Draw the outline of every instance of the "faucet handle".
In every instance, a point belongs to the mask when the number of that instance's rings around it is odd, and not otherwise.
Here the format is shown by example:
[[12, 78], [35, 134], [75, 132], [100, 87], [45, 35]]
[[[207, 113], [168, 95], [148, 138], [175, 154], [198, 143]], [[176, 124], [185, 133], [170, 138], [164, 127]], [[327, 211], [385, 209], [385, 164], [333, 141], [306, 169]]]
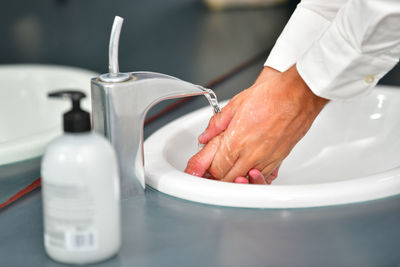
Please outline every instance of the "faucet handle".
[[109, 48], [109, 73], [104, 74], [100, 75], [100, 80], [104, 82], [108, 82], [113, 83], [121, 82], [131, 79], [131, 75], [128, 73], [119, 73], [118, 53], [120, 34], [123, 22], [123, 17], [116, 16], [113, 24], [110, 37]]

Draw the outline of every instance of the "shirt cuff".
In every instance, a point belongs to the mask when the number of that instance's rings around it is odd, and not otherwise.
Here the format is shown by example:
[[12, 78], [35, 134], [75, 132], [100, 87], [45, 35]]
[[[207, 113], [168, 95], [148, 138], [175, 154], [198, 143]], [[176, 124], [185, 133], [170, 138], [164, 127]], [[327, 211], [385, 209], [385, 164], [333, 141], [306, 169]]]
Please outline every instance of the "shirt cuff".
[[330, 24], [330, 21], [313, 11], [298, 5], [275, 44], [264, 65], [271, 67], [281, 72], [285, 71], [295, 64], [298, 60], [313, 43], [320, 38], [320, 37]]
[[315, 94], [326, 99], [337, 100], [351, 99], [368, 93], [387, 72], [397, 64], [398, 60], [388, 55], [382, 54], [364, 53], [345, 40], [339, 30], [336, 22], [334, 21], [318, 42], [314, 43], [310, 48], [298, 61], [296, 65], [298, 71], [300, 75], [313, 92]]

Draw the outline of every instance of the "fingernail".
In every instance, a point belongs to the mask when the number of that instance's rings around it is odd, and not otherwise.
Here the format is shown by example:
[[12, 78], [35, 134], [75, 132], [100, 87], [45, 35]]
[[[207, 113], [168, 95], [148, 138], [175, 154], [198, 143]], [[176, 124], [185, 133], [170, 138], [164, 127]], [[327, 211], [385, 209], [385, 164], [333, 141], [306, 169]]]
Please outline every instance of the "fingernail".
[[255, 169], [251, 169], [249, 172], [249, 175], [254, 177], [256, 178], [260, 178], [261, 176], [259, 170]]
[[247, 178], [243, 177], [237, 177], [234, 181], [234, 183], [249, 184], [249, 180]]

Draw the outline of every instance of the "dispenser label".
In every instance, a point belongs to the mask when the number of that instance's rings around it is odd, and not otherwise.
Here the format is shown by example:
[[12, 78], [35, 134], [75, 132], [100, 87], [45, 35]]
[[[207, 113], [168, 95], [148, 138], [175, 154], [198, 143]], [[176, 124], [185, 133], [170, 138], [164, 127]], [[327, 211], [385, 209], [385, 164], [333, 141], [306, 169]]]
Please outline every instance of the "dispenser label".
[[83, 184], [73, 184], [71, 183], [59, 184], [43, 182], [42, 186], [44, 187], [43, 194], [45, 229], [45, 246], [62, 248], [71, 251], [83, 251], [94, 250], [98, 248], [98, 234], [94, 227], [95, 209], [94, 201], [90, 193], [89, 187]]
[[96, 232], [92, 230], [87, 230], [83, 231], [77, 231], [67, 232], [66, 235], [66, 249], [72, 251], [94, 250], [97, 249], [98, 245], [98, 236]]

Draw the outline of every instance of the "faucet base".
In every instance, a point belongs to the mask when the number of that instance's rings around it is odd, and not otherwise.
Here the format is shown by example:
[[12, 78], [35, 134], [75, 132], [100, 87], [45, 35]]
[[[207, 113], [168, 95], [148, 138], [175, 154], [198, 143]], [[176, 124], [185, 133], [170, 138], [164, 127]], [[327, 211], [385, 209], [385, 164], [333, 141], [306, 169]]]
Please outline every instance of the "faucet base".
[[[97, 78], [92, 79], [91, 85], [92, 89], [93, 127], [96, 132], [103, 135], [110, 140], [117, 154], [121, 179], [121, 195], [123, 198], [137, 193], [139, 189], [145, 189], [145, 183], [143, 149], [143, 128], [146, 115], [149, 109], [156, 104], [164, 100], [199, 95], [203, 95], [209, 92], [200, 86], [195, 85], [164, 74], [148, 72], [135, 72], [128, 75], [135, 78], [120, 82], [105, 82]], [[138, 186], [136, 181], [139, 181], [140, 186]]]

